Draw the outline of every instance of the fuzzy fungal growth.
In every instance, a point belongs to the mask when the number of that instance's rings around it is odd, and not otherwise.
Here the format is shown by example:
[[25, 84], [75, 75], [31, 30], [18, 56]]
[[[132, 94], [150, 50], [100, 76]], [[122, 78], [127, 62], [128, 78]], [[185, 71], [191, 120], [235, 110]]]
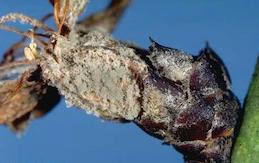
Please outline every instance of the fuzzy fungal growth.
[[101, 33], [96, 32], [92, 32], [82, 37], [77, 35], [67, 38], [58, 36], [54, 50], [53, 57], [48, 54], [42, 54], [43, 57], [39, 60], [39, 62], [43, 70], [43, 74], [46, 79], [49, 79], [51, 84], [59, 89], [60, 93], [65, 96], [68, 105], [74, 105], [84, 109], [89, 113], [92, 113], [102, 118], [109, 120], [133, 120], [138, 116], [141, 109], [140, 96], [141, 98], [141, 89], [138, 82], [139, 78], [143, 79], [148, 74], [147, 65], [137, 56], [135, 54], [133, 50]]
[[[42, 70], [43, 77], [51, 85], [57, 88], [61, 94], [65, 97], [68, 106], [75, 106], [83, 109], [88, 112], [107, 120], [131, 121], [135, 123], [145, 131], [151, 135], [163, 140], [167, 144], [173, 145], [179, 151], [183, 153], [186, 162], [221, 162], [226, 163], [230, 162], [230, 153], [240, 106], [238, 101], [231, 91], [230, 83], [227, 71], [223, 63], [213, 51], [208, 46], [197, 56], [188, 55], [184, 52], [174, 49], [162, 46], [153, 41], [149, 51], [137, 49], [128, 45], [115, 40], [106, 34], [100, 32], [94, 31], [86, 33], [80, 33], [72, 31], [68, 36], [52, 35], [53, 43], [48, 51], [42, 51], [36, 61], [40, 66]], [[138, 54], [142, 52], [146, 54]]]

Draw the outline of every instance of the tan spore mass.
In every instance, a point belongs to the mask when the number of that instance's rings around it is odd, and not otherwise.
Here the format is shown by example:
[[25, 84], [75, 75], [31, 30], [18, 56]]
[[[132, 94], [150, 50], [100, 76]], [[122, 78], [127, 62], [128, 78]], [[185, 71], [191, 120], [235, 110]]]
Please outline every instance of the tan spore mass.
[[[137, 80], [138, 76], [145, 76], [147, 73], [147, 68], [144, 62], [139, 57], [135, 55], [134, 51], [120, 43], [113, 40], [108, 36], [98, 32], [92, 32], [83, 37], [73, 35], [73, 38], [67, 39], [63, 37], [57, 39], [57, 44], [55, 45], [54, 52], [55, 57], [52, 57], [48, 54], [42, 54], [42, 57], [38, 60], [43, 70], [43, 75], [50, 79], [50, 83], [58, 88], [61, 94], [65, 96], [66, 101], [68, 105], [73, 105], [82, 108], [88, 112], [109, 120], [121, 119], [132, 120], [138, 116], [141, 109], [141, 104], [139, 100], [140, 96], [140, 86]], [[102, 41], [97, 43], [96, 39], [100, 39], [102, 37]]]

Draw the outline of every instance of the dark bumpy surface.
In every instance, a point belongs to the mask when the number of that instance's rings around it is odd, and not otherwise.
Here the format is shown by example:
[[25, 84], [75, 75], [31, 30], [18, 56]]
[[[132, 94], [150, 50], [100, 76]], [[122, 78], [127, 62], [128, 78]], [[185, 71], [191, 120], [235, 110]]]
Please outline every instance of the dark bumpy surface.
[[[208, 46], [202, 50], [198, 56], [189, 56], [185, 53], [175, 49], [164, 47], [153, 41], [150, 50], [150, 56], [148, 56], [155, 70], [144, 82], [144, 96], [145, 96], [143, 109], [141, 114], [135, 122], [139, 126], [145, 131], [153, 136], [163, 140], [168, 144], [173, 145], [176, 149], [184, 154], [186, 162], [210, 162], [225, 163], [230, 161], [230, 156], [235, 127], [237, 122], [240, 105], [237, 98], [231, 92], [229, 75], [221, 60], [212, 49]], [[153, 118], [149, 112], [156, 109], [161, 114]], [[150, 104], [155, 97], [160, 97], [160, 104]], [[165, 95], [161, 98], [160, 94]]]

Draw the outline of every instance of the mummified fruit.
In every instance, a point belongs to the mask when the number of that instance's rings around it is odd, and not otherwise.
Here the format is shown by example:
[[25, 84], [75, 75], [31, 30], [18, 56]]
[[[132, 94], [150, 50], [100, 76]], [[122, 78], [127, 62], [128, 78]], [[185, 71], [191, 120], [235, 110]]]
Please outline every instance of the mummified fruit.
[[69, 35], [65, 37], [58, 35], [53, 36], [54, 42], [51, 53], [47, 53], [43, 51], [37, 61], [42, 69], [43, 77], [53, 86], [57, 87], [60, 93], [65, 96], [67, 103], [81, 108], [102, 118], [109, 120], [122, 120], [131, 121], [135, 123], [148, 133], [162, 140], [166, 143], [174, 146], [178, 150], [184, 154], [186, 162], [229, 162], [233, 136], [238, 116], [238, 112], [240, 107], [237, 99], [231, 91], [229, 77], [226, 69], [223, 63], [213, 51], [208, 47], [202, 50], [199, 56], [195, 56], [189, 55], [181, 51], [175, 49], [164, 47], [153, 41], [149, 51], [141, 50], [114, 40], [105, 34], [94, 31], [82, 34], [72, 31]]

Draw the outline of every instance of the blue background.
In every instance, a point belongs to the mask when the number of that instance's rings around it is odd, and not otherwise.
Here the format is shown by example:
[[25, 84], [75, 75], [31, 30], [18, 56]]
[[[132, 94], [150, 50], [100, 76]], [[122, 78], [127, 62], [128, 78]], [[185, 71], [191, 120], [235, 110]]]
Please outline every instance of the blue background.
[[[253, 0], [230, 0], [226, 1], [222, 0], [213, 1], [197, 0], [193, 1], [185, 0], [178, 1], [168, 0], [159, 1], [141, 0], [135, 0], [127, 11], [114, 33], [114, 37], [123, 40], [128, 40], [136, 43], [143, 47], [147, 48], [150, 43], [147, 36], [152, 36], [155, 40], [164, 45], [181, 49], [193, 54], [197, 54], [201, 48], [205, 47], [205, 41], [209, 41], [211, 45], [223, 60], [229, 70], [232, 80], [234, 91], [242, 103], [246, 94], [250, 80], [259, 50], [259, 27], [258, 9], [259, 1]], [[109, 122], [104, 122], [94, 116], [88, 115], [83, 111], [73, 108], [66, 108], [63, 100], [52, 112], [45, 117], [32, 122], [26, 133], [22, 137], [18, 138], [5, 127], [0, 127], [0, 162], [16, 162], [21, 163], [36, 162], [86, 162], [97, 163], [104, 162], [111, 163], [156, 162], [170, 163], [175, 162], [183, 162], [181, 155], [172, 148], [168, 146], [162, 146], [160, 141], [147, 135], [133, 124], [116, 124]], [[47, 0], [10, 0], [6, 1], [1, 1], [0, 12], [0, 16], [11, 12], [19, 12], [34, 17], [39, 18], [52, 10]], [[2, 54], [9, 45], [20, 38], [16, 34], [0, 31], [0, 53]], [[92, 0], [86, 11], [86, 14], [102, 9], [108, 2], [107, 0], [98, 1]]]

